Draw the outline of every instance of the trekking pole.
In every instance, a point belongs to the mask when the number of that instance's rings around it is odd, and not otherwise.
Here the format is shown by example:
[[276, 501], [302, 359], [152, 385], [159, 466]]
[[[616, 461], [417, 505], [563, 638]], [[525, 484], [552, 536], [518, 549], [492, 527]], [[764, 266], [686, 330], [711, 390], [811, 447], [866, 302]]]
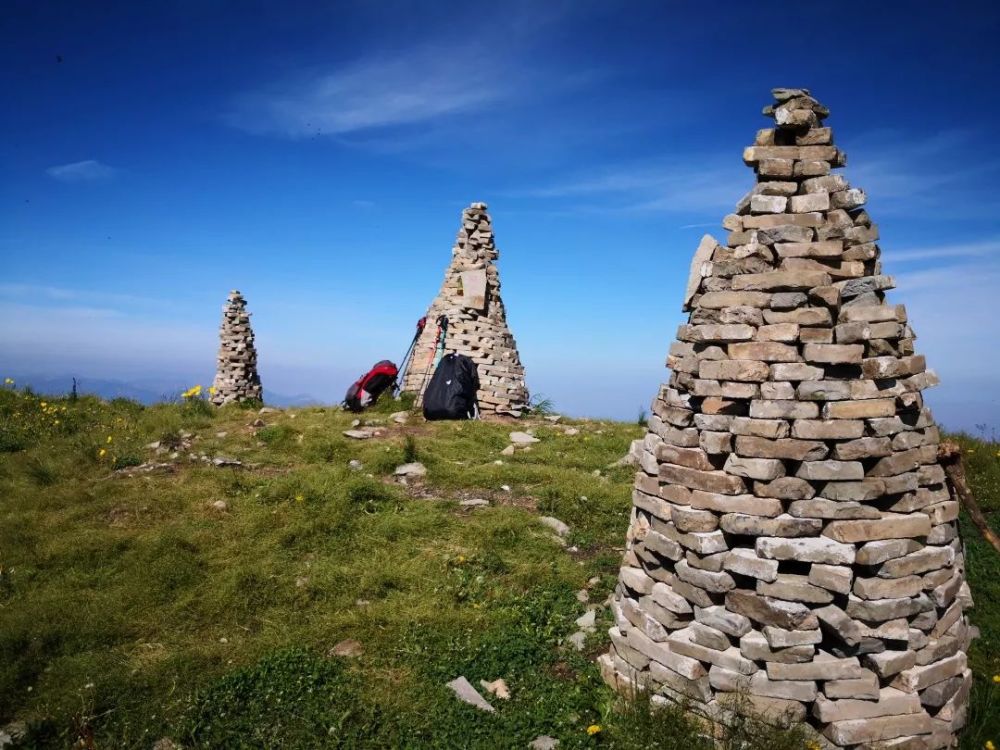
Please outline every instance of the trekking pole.
[[[424, 329], [426, 322], [426, 317], [422, 317], [417, 321], [415, 334], [402, 360], [398, 371], [405, 377], [406, 371], [408, 366], [407, 363], [411, 356], [418, 340]], [[397, 380], [393, 390], [394, 396], [398, 396], [401, 386]]]

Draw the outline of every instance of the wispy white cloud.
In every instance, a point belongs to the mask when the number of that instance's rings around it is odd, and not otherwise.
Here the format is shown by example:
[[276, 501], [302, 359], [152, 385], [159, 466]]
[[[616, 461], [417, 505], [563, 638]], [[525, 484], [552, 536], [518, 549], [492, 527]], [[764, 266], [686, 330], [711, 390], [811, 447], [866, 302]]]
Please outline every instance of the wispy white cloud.
[[899, 132], [884, 130], [871, 132], [852, 139], [846, 145], [851, 157], [845, 172], [852, 184], [864, 188], [880, 211], [905, 212], [929, 211], [926, 218], [952, 218], [958, 216], [981, 216], [1000, 208], [992, 182], [1000, 172], [1000, 157], [970, 158], [970, 154], [978, 154], [984, 134], [962, 129], [955, 129], [917, 138]]
[[109, 180], [118, 174], [118, 170], [96, 160], [89, 159], [77, 162], [54, 166], [46, 169], [46, 173], [51, 177], [57, 180], [70, 183], [83, 182], [96, 182]]
[[[606, 210], [632, 212], [723, 212], [731, 210], [750, 184], [745, 168], [738, 163], [712, 156], [702, 156], [679, 161], [620, 165], [546, 186], [513, 191], [513, 196], [546, 199], [580, 199], [599, 198]], [[702, 225], [690, 224], [686, 228]]]
[[995, 239], [981, 242], [948, 244], [914, 248], [905, 248], [901, 250], [894, 250], [887, 256], [887, 260], [896, 263], [904, 263], [928, 260], [942, 260], [960, 258], [974, 258], [979, 257], [995, 259], [1000, 262], [1000, 240]]
[[253, 133], [278, 135], [296, 138], [315, 136], [341, 136], [377, 128], [426, 122], [446, 116], [478, 111], [516, 94], [519, 89], [516, 71], [502, 69], [479, 48], [449, 49], [427, 45], [393, 55], [384, 54], [363, 58], [338, 68], [305, 72], [296, 77], [238, 97], [225, 118], [230, 124]]

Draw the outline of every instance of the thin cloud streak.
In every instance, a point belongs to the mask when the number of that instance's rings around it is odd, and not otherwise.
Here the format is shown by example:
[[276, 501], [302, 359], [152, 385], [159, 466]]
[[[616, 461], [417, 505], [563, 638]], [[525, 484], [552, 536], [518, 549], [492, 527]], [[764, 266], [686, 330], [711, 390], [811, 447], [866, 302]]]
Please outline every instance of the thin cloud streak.
[[905, 249], [900, 251], [891, 251], [887, 256], [887, 261], [895, 263], [905, 263], [915, 261], [956, 258], [984, 257], [993, 258], [1000, 260], [1000, 240], [991, 240], [983, 242], [933, 246], [922, 248]]
[[395, 56], [380, 55], [361, 59], [334, 70], [310, 71], [290, 80], [238, 97], [225, 119], [229, 124], [252, 133], [299, 138], [314, 136], [336, 137], [386, 127], [423, 123], [447, 116], [479, 111], [516, 94], [515, 79], [520, 77], [515, 70], [499, 71], [497, 65], [472, 48], [443, 54], [440, 47], [427, 46], [410, 50]]
[[90, 159], [46, 168], [46, 174], [59, 181], [68, 183], [95, 182], [110, 180], [118, 174], [118, 170], [96, 160]]
[[965, 216], [978, 217], [1000, 207], [992, 191], [982, 190], [991, 176], [1000, 173], [1000, 158], [969, 160], [968, 153], [983, 138], [982, 134], [963, 129], [956, 129], [921, 138], [907, 138], [895, 131], [878, 131], [853, 139], [846, 150], [853, 156], [844, 173], [854, 186], [864, 188], [877, 204], [879, 211], [895, 213], [932, 209], [937, 218]]
[[609, 211], [622, 212], [714, 212], [731, 210], [745, 191], [751, 184], [743, 170], [737, 165], [722, 166], [717, 158], [693, 158], [690, 164], [633, 165], [626, 165], [606, 170], [602, 173], [568, 180], [549, 186], [510, 192], [511, 196], [542, 199], [562, 199], [603, 197]]

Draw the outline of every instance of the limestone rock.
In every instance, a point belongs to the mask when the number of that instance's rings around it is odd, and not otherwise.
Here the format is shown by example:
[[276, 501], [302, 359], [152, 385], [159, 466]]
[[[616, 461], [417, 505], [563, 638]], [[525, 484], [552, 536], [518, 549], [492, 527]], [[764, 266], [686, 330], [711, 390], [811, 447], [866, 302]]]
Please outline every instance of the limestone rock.
[[965, 652], [973, 632], [964, 611], [971, 603], [964, 577], [965, 560], [956, 522], [959, 506], [935, 457], [940, 436], [920, 392], [938, 382], [918, 352], [905, 309], [884, 299], [895, 282], [882, 273], [877, 227], [861, 207], [868, 197], [837, 171], [847, 162], [822, 120], [830, 113], [806, 91], [779, 89], [767, 113], [776, 126], [760, 132], [743, 156], [758, 182], [722, 222], [729, 233], [725, 247], [706, 235], [697, 250], [682, 307], [689, 314], [669, 352], [670, 377], [653, 404], [646, 437], [639, 452], [628, 544], [611, 607], [616, 616], [611, 651], [599, 661], [605, 678], [619, 690], [650, 689], [660, 701], [693, 700], [715, 712], [733, 694], [746, 694], [754, 706], [784, 707], [825, 737], [824, 746], [936, 750], [951, 746], [964, 720], [971, 682]]
[[263, 399], [263, 390], [257, 370], [257, 354], [254, 342], [254, 335], [250, 323], [250, 314], [246, 309], [246, 301], [238, 290], [232, 290], [223, 309], [223, 318], [220, 330], [220, 345], [217, 361], [217, 369], [209, 401], [219, 406], [228, 403]]
[[[523, 368], [514, 338], [507, 323], [505, 307], [500, 295], [500, 279], [496, 263], [499, 253], [495, 243], [491, 219], [484, 203], [473, 203], [463, 211], [461, 224], [441, 289], [426, 312], [426, 324], [421, 331], [406, 369], [400, 376], [401, 391], [416, 394], [418, 407], [439, 353], [455, 353], [470, 357], [477, 366], [480, 385], [477, 395], [480, 413], [519, 416], [528, 410], [529, 397]], [[448, 322], [443, 326], [438, 323], [442, 318]]]
[[481, 696], [467, 679], [463, 675], [447, 683], [446, 686], [454, 692], [459, 699], [481, 710], [492, 713], [495, 712], [495, 708]]

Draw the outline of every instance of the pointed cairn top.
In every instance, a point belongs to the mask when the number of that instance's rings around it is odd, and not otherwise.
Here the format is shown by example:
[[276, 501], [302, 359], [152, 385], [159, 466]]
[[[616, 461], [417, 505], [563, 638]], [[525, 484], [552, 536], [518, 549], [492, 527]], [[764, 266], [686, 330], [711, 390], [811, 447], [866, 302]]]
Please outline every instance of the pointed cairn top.
[[822, 121], [831, 114], [829, 110], [811, 95], [809, 89], [799, 88], [776, 88], [771, 91], [776, 103], [766, 106], [763, 111], [764, 116], [773, 117], [778, 127], [782, 129], [795, 130], [805, 130], [820, 126]]
[[497, 259], [498, 253], [496, 249], [490, 216], [487, 212], [487, 204], [483, 202], [475, 202], [463, 210], [462, 221], [453, 250], [453, 255], [464, 258], [465, 262], [480, 263]]

